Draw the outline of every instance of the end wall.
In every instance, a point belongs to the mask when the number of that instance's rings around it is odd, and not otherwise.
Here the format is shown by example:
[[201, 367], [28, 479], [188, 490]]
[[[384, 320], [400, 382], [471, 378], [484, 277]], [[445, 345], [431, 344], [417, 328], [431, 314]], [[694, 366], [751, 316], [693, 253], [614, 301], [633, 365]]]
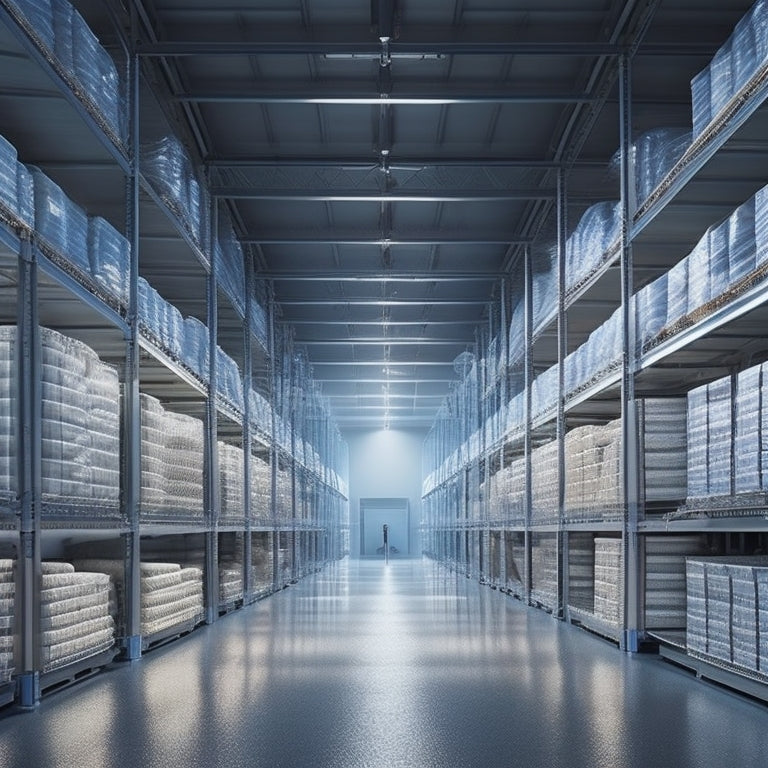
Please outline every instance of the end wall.
[[350, 539], [350, 553], [352, 557], [360, 557], [360, 498], [408, 498], [410, 509], [410, 536], [409, 547], [411, 556], [421, 556], [421, 543], [419, 529], [421, 519], [422, 447], [426, 432], [421, 430], [348, 430], [343, 434], [349, 446]]

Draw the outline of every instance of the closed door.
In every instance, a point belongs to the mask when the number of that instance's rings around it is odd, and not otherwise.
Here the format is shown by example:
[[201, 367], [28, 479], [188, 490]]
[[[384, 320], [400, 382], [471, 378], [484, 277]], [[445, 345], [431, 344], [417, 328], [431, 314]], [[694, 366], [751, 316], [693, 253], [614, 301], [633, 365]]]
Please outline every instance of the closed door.
[[388, 525], [388, 542], [391, 549], [395, 548], [399, 554], [409, 554], [409, 529], [407, 500], [378, 500], [361, 500], [362, 555], [370, 556], [378, 554], [379, 548], [383, 547], [383, 525]]

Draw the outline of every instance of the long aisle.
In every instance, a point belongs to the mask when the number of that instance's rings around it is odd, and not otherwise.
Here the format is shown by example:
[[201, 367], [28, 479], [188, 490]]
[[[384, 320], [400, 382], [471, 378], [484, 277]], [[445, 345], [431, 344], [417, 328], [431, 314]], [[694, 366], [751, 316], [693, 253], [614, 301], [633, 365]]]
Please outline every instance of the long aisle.
[[383, 563], [379, 561], [345, 561], [304, 582], [146, 656], [134, 665], [120, 664], [94, 678], [44, 699], [37, 712], [0, 716], [0, 765], [4, 768], [172, 768], [178, 767], [317, 768], [577, 768], [581, 766], [709, 768], [765, 766], [768, 752], [768, 708], [703, 683], [651, 656], [629, 658], [603, 641], [423, 560]]

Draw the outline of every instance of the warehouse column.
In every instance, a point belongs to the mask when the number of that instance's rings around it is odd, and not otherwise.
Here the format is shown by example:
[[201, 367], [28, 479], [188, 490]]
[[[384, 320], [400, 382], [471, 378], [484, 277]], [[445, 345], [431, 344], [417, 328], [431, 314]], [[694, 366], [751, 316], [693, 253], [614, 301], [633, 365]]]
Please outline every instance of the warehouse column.
[[[131, 171], [127, 180], [126, 232], [130, 245], [128, 314], [126, 319], [128, 330], [125, 341], [125, 362], [122, 386], [122, 416], [121, 497], [127, 530], [124, 536], [124, 606], [123, 651], [127, 659], [133, 660], [141, 657], [140, 543], [141, 465], [141, 410], [139, 392], [139, 206], [140, 182], [139, 121], [140, 63], [136, 54], [130, 57], [129, 97], [128, 101]], [[134, 14], [132, 14], [132, 31], [139, 28]]]
[[621, 282], [623, 361], [621, 397], [622, 415], [622, 472], [625, 512], [622, 543], [624, 583], [624, 625], [621, 640], [622, 649], [629, 652], [638, 651], [641, 618], [640, 549], [638, 533], [639, 499], [639, 451], [634, 377], [636, 368], [635, 311], [633, 292], [633, 266], [631, 236], [631, 224], [635, 206], [633, 164], [630, 156], [631, 146], [631, 59], [625, 54], [620, 57], [620, 168], [621, 204]]
[[41, 359], [37, 288], [37, 264], [34, 250], [28, 238], [22, 238], [19, 269], [17, 330], [15, 349], [17, 372], [17, 431], [16, 440], [18, 493], [20, 502], [20, 546], [16, 579], [16, 613], [19, 630], [19, 656], [16, 663], [19, 703], [22, 708], [32, 708], [39, 702], [40, 640], [41, 530], [40, 522], [42, 493], [41, 472], [42, 425], [41, 420], [42, 391], [41, 380]]

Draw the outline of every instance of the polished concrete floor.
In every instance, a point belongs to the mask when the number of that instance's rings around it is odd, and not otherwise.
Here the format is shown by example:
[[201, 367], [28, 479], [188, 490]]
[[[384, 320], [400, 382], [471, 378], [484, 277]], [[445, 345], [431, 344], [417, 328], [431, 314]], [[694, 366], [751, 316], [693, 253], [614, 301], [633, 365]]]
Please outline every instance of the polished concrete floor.
[[768, 763], [768, 708], [700, 681], [652, 656], [628, 657], [604, 641], [420, 559], [384, 564], [379, 561], [344, 561], [318, 575], [129, 664], [119, 664], [89, 680], [45, 698], [37, 711], [0, 716], [0, 767], [5, 768], [212, 768], [239, 768], [578, 768], [585, 766], [620, 768], [764, 768]]

